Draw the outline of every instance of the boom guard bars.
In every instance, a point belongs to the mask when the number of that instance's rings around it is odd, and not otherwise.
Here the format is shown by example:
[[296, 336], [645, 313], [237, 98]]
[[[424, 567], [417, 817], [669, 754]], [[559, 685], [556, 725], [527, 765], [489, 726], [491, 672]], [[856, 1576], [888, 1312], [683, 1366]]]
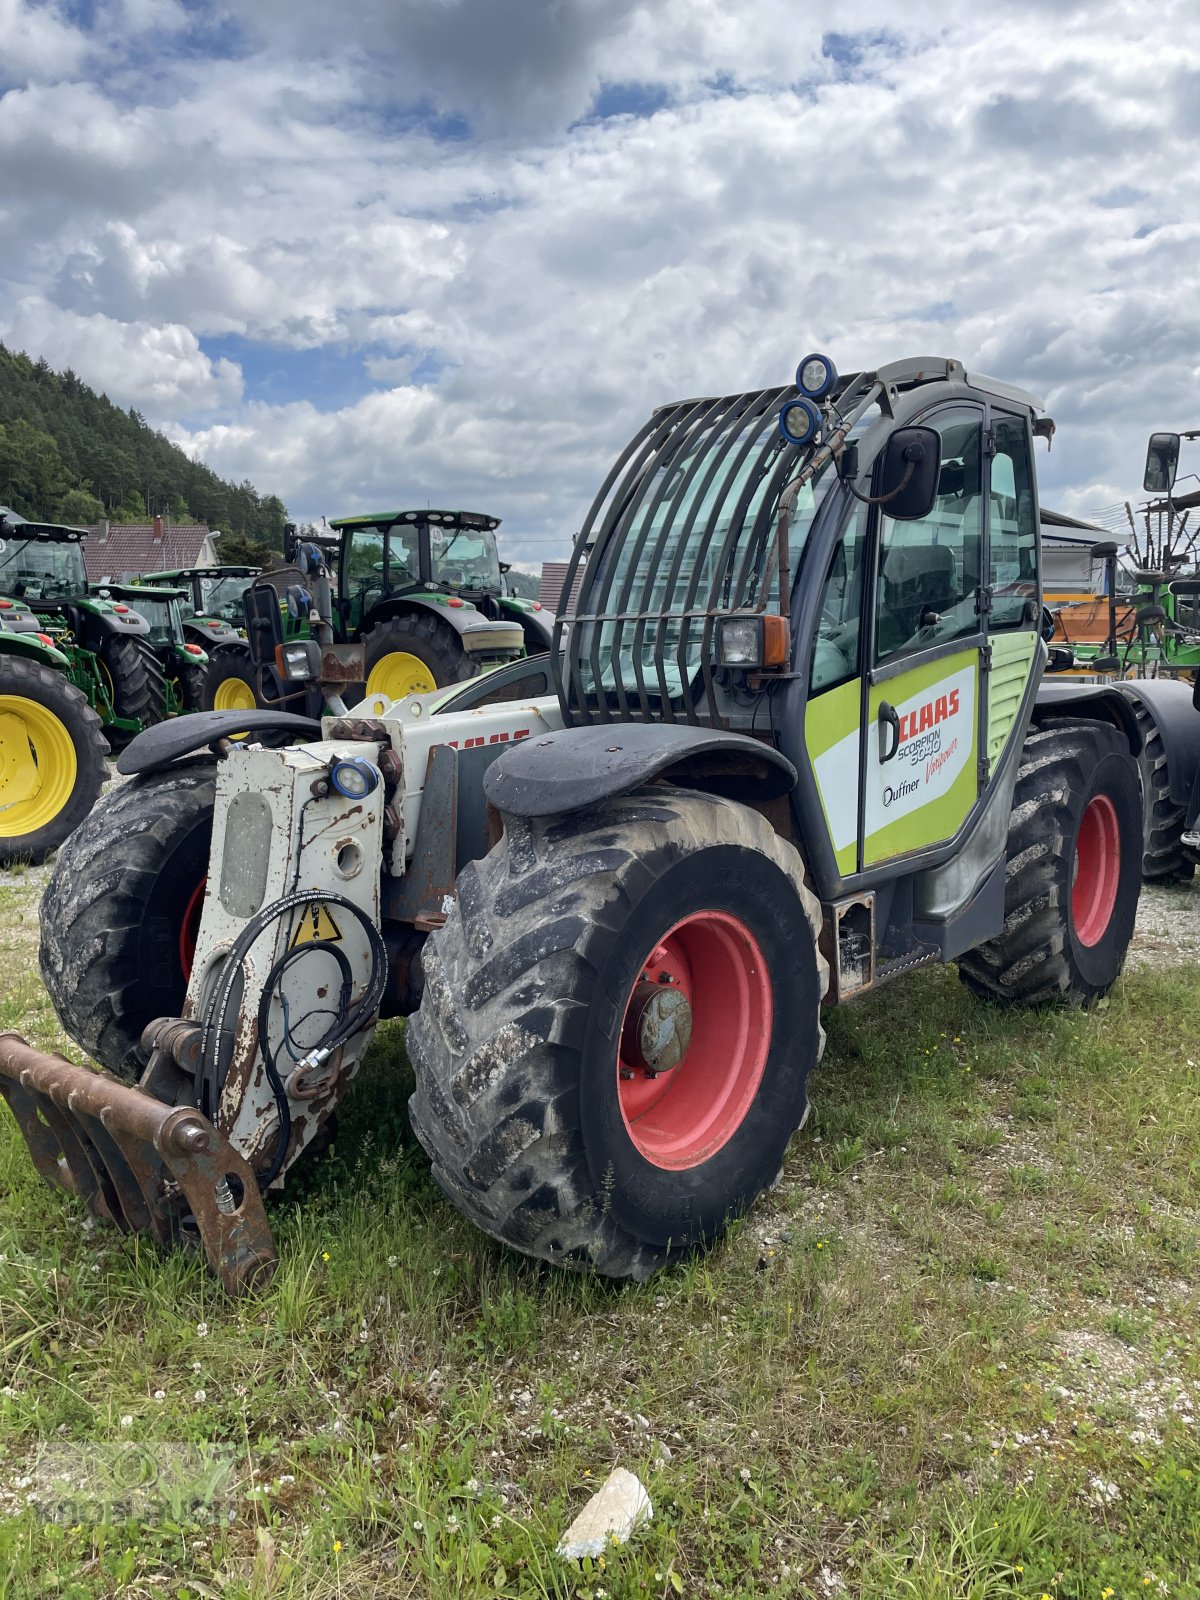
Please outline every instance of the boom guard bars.
[[0, 1033], [0, 1092], [10, 1107], [42, 1178], [85, 1200], [93, 1214], [125, 1232], [149, 1232], [161, 1247], [202, 1244], [210, 1266], [233, 1297], [270, 1281], [278, 1261], [258, 1184], [248, 1164], [211, 1122], [192, 1106], [167, 1104], [142, 1089], [37, 1050], [14, 1032]]

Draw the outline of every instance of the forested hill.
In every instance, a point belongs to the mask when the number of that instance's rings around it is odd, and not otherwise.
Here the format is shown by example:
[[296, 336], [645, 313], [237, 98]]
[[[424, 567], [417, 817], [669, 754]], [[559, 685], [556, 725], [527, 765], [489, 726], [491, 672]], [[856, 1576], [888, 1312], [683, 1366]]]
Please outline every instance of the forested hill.
[[149, 426], [136, 410], [123, 411], [68, 370], [62, 373], [0, 344], [0, 502], [33, 519], [85, 525], [105, 517], [112, 521], [139, 521], [160, 512], [176, 521], [194, 519], [215, 528], [256, 539], [281, 550], [286, 508], [275, 495], [261, 496], [250, 482], [226, 483]]

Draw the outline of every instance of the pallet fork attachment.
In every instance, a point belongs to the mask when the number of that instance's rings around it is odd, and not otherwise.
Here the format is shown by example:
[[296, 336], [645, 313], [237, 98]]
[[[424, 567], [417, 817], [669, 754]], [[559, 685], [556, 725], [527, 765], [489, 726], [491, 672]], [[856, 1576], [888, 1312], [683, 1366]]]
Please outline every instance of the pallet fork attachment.
[[166, 1104], [140, 1089], [33, 1048], [16, 1033], [0, 1033], [0, 1092], [9, 1105], [43, 1179], [84, 1199], [93, 1213], [125, 1232], [148, 1232], [161, 1247], [199, 1243], [227, 1292], [233, 1296], [265, 1285], [273, 1275], [278, 1260], [257, 1182], [246, 1161], [208, 1119], [191, 1107]]

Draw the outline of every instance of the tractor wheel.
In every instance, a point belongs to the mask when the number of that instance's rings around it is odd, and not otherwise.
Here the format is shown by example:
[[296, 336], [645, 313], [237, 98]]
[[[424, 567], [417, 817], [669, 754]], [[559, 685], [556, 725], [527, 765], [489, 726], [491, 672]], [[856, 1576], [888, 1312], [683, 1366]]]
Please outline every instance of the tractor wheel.
[[1009, 828], [1004, 928], [999, 937], [970, 951], [959, 963], [962, 980], [980, 997], [1029, 1005], [1053, 1003], [1085, 1004], [1107, 993], [1121, 970], [1133, 930], [1141, 881], [1142, 828], [1140, 780], [1125, 737], [1109, 724], [1064, 721], [1032, 732], [1025, 739]]
[[227, 648], [214, 654], [209, 662], [202, 695], [202, 708], [206, 710], [252, 710], [258, 707], [255, 685], [255, 673], [249, 652], [243, 649]]
[[184, 712], [195, 712], [205, 709], [206, 669], [199, 665], [180, 665], [177, 669], [175, 679], [175, 690]]
[[423, 950], [426, 989], [406, 1034], [417, 1082], [409, 1107], [415, 1133], [433, 1159], [433, 1176], [454, 1204], [487, 1233], [534, 1257], [640, 1280], [683, 1252], [715, 1240], [779, 1173], [788, 1141], [807, 1113], [807, 1079], [824, 1046], [819, 1010], [829, 971], [816, 943], [821, 914], [798, 857], [759, 814], [731, 801], [686, 791], [647, 789], [584, 813], [532, 824], [507, 817], [505, 835], [486, 858], [463, 868], [453, 911]]
[[61, 850], [41, 905], [41, 975], [66, 1033], [96, 1060], [126, 1082], [136, 1080], [146, 1062], [139, 1040], [147, 1023], [159, 1017], [180, 1015], [194, 951], [208, 868], [215, 795], [214, 767], [178, 765], [127, 783], [96, 807]]
[[1142, 782], [1144, 835], [1142, 873], [1145, 880], [1190, 880], [1194, 875], [1195, 865], [1184, 857], [1182, 839], [1187, 807], [1171, 800], [1167, 756], [1157, 722], [1143, 701], [1134, 698], [1134, 708], [1143, 741], [1143, 748], [1138, 759]]
[[100, 719], [81, 692], [57, 671], [34, 661], [4, 655], [0, 660], [0, 861], [21, 860], [37, 864], [62, 843], [91, 811], [108, 776], [106, 757], [108, 751]]
[[476, 668], [464, 650], [455, 631], [431, 615], [407, 614], [383, 620], [364, 634], [367, 696], [375, 695], [389, 701], [455, 684], [474, 676]]
[[[142, 647], [137, 639], [110, 635], [102, 641], [99, 653], [99, 668], [115, 714], [119, 717], [137, 720], [143, 728], [162, 722], [165, 716], [165, 678], [160, 664], [150, 650]], [[129, 731], [112, 728], [108, 737], [115, 746], [127, 741], [134, 736]]]

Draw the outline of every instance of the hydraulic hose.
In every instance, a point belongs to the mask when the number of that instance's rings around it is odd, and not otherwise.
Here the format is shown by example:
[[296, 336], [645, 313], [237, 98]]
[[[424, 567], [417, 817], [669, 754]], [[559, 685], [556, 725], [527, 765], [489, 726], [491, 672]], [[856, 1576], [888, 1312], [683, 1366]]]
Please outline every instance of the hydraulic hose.
[[302, 1064], [316, 1067], [358, 1031], [378, 1011], [387, 978], [386, 950], [381, 934], [369, 914], [343, 895], [321, 890], [301, 890], [287, 894], [255, 914], [235, 939], [218, 981], [203, 1011], [199, 1057], [193, 1085], [197, 1107], [211, 1120], [215, 1120], [224, 1083], [219, 1057], [232, 995], [252, 946], [267, 928], [293, 910], [316, 903], [339, 907], [356, 919], [366, 935], [371, 957], [371, 969], [363, 997], [351, 1008], [352, 974], [347, 956], [331, 941], [317, 940], [287, 950], [271, 967], [263, 984], [257, 1014], [259, 1041], [267, 1076], [281, 1120], [276, 1150], [268, 1172], [258, 1177], [263, 1189], [278, 1175], [286, 1155], [291, 1125], [290, 1108], [270, 1043], [268, 1030], [270, 1001], [291, 960], [320, 950], [331, 954], [339, 966], [342, 981], [336, 1016], [326, 1035], [306, 1052]]

